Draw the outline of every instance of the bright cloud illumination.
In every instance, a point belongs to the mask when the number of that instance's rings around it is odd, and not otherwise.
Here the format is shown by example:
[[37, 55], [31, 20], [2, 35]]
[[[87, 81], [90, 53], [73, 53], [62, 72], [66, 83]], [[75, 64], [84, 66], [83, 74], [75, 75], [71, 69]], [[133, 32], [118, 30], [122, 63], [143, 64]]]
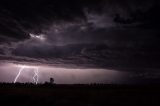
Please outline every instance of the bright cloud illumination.
[[32, 34], [30, 32], [30, 36], [31, 38], [43, 41], [45, 40], [45, 37], [44, 36], [46, 35], [42, 34], [38, 35]]

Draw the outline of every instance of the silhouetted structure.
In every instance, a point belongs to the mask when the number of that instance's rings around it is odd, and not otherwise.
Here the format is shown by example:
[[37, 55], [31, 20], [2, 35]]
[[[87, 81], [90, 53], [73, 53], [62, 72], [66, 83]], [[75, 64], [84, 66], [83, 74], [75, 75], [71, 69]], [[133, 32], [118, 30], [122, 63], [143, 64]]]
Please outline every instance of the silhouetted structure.
[[54, 78], [50, 78], [50, 84], [54, 84]]

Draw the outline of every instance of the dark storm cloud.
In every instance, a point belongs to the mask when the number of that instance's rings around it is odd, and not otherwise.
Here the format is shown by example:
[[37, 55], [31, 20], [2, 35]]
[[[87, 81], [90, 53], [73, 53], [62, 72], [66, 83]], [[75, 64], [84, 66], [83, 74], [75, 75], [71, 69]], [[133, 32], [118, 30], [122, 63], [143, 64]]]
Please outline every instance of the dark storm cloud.
[[[153, 70], [159, 68], [160, 58], [159, 51], [160, 53], [159, 40], [159, 20], [158, 11], [160, 10], [158, 1], [151, 0], [121, 0], [123, 1], [115, 0], [94, 0], [90, 1], [86, 0], [81, 0], [77, 1], [73, 0], [62, 1], [58, 0], [37, 0], [33, 1], [27, 0], [8, 1], [6, 0], [0, 3], [0, 35], [2, 46], [0, 48], [1, 59], [18, 63], [33, 63], [54, 65], [64, 67], [89, 68], [108, 68], [126, 71], [144, 71], [148, 68], [153, 68]], [[44, 36], [44, 40], [38, 38]], [[15, 43], [11, 43], [12, 41], [16, 41], [20, 41]]]
[[83, 0], [78, 1], [72, 0], [64, 1], [54, 0], [33, 0], [35, 1], [29, 0], [18, 0], [14, 1], [6, 0], [0, 2], [0, 30], [1, 36], [0, 34], [1, 40], [1, 42], [6, 41], [10, 41], [18, 39], [24, 39], [29, 38], [29, 33], [41, 33], [46, 28], [53, 22], [62, 21], [72, 21], [83, 18], [82, 19], [86, 18], [84, 16], [83, 10], [85, 7], [89, 9], [94, 8], [92, 7], [96, 5], [98, 8], [98, 4], [101, 3], [97, 0], [93, 0], [91, 4], [90, 3], [89, 1]]
[[144, 71], [148, 68], [155, 68], [155, 69], [159, 68], [159, 59], [160, 59], [158, 50], [155, 52], [154, 48], [149, 48], [141, 47], [137, 48], [133, 47], [108, 47], [107, 45], [103, 44], [73, 44], [75, 45], [57, 46], [48, 46], [47, 48], [41, 49], [42, 45], [41, 47], [37, 46], [33, 46], [29, 48], [25, 47], [16, 48], [16, 50], [14, 50], [13, 54], [19, 56], [24, 56], [37, 59], [38, 60], [44, 59], [44, 61], [40, 61], [43, 63], [54, 64], [60, 65], [65, 67], [69, 66], [70, 67], [77, 66], [77, 68], [83, 68], [81, 67], [88, 68], [104, 68], [117, 69], [127, 71]]
[[[42, 33], [45, 29], [47, 30], [52, 23], [57, 23], [61, 21], [68, 21], [87, 20], [88, 16], [86, 16], [86, 12], [91, 12], [97, 14], [98, 14], [97, 17], [93, 16], [88, 22], [91, 24], [98, 24], [95, 26], [101, 26], [105, 27], [107, 26], [105, 24], [109, 25], [114, 23], [110, 22], [113, 20], [117, 23], [123, 23], [121, 24], [128, 23], [141, 22], [143, 21], [144, 23], [148, 22], [152, 22], [156, 23], [159, 18], [157, 14], [159, 9], [158, 7], [159, 5], [155, 8], [152, 8], [154, 4], [159, 4], [152, 0], [143, 0], [139, 1], [135, 0], [124, 0], [120, 1], [116, 0], [92, 0], [92, 2], [88, 0], [81, 0], [77, 1], [73, 0], [35, 0], [34, 1], [30, 0], [18, 0], [14, 1], [6, 0], [2, 0], [0, 3], [0, 32], [1, 42], [8, 41], [13, 41], [29, 38], [29, 33]], [[98, 17], [101, 14], [103, 14], [103, 17]], [[96, 18], [100, 18], [99, 20], [97, 19]], [[105, 22], [108, 21], [109, 23]], [[94, 18], [96, 19], [95, 21]]]

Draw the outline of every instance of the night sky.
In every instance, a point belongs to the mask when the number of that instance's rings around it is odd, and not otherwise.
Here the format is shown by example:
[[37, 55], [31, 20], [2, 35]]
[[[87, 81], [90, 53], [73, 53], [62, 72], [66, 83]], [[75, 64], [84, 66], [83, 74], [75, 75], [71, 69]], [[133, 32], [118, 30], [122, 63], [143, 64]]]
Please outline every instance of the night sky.
[[0, 3], [0, 82], [13, 82], [21, 66], [26, 66], [31, 68], [25, 68], [16, 82], [33, 82], [34, 69], [32, 67], [39, 67], [39, 84], [49, 80], [50, 76], [54, 78], [56, 83], [63, 83], [67, 84], [74, 83], [86, 83], [133, 84], [160, 83], [160, 17], [159, 13], [160, 9], [160, 4], [159, 0], [1, 0]]

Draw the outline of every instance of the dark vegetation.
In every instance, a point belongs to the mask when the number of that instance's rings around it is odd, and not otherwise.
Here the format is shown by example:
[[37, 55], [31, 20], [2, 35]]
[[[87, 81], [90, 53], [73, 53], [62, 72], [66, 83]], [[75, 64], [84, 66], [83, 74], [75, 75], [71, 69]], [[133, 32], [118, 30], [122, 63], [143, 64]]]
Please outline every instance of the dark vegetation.
[[10, 83], [1, 83], [0, 86], [0, 100], [1, 104], [4, 104], [4, 106], [8, 105], [25, 106], [32, 106], [30, 105], [37, 106], [105, 106], [109, 105], [126, 106], [135, 106], [139, 105], [144, 106], [152, 106], [160, 104], [160, 86], [154, 85], [115, 85], [95, 84], [91, 84], [87, 85], [83, 84], [65, 85], [63, 84], [53, 84], [49, 83], [41, 84], [36, 85], [31, 83], [18, 83], [14, 84]]

